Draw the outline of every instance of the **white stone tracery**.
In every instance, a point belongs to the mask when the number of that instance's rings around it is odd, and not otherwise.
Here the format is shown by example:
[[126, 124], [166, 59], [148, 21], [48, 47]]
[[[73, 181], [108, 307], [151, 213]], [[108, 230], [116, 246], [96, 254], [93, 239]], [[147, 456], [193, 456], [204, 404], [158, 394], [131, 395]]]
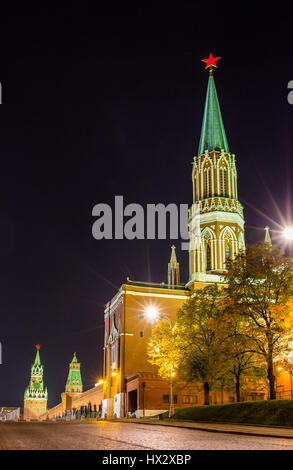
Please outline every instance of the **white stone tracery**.
[[[237, 199], [237, 173], [235, 163], [235, 155], [226, 153], [225, 151], [217, 152], [216, 151], [210, 152], [206, 150], [203, 154], [194, 158], [192, 180], [193, 178], [193, 186], [194, 206], [199, 207], [199, 221], [201, 228], [204, 224], [204, 228], [198, 234], [199, 243], [195, 246], [195, 244], [191, 244], [190, 255], [190, 269], [191, 275], [195, 280], [198, 273], [206, 273], [206, 252], [207, 246], [209, 243], [211, 256], [211, 271], [224, 271], [226, 259], [226, 247], [229, 243], [229, 256], [234, 259], [241, 249], [245, 249], [243, 230], [244, 230], [243, 207]], [[211, 223], [213, 227], [211, 230]]]

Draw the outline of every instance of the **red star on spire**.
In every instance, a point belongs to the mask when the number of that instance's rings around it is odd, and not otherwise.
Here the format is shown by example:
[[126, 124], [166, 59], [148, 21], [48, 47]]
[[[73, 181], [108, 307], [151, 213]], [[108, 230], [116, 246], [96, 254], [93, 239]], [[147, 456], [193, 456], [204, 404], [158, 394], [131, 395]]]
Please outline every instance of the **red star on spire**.
[[36, 346], [37, 349], [40, 349], [40, 345], [38, 343]]
[[206, 59], [202, 59], [202, 61], [206, 63], [206, 65], [205, 69], [209, 68], [212, 69], [212, 67], [216, 67], [217, 69], [216, 61], [220, 59], [222, 57], [213, 57], [211, 53], [210, 52], [210, 56]]

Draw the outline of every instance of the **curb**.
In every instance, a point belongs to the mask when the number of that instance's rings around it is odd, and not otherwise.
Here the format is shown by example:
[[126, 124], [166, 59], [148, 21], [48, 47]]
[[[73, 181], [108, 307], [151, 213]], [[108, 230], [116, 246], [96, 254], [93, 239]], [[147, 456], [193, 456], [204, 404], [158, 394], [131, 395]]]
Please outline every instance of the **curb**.
[[[267, 433], [243, 431], [239, 430], [233, 430], [229, 429], [225, 430], [212, 428], [203, 427], [195, 425], [196, 426], [185, 426], [182, 424], [175, 424], [150, 422], [137, 420], [138, 421], [132, 421], [128, 420], [126, 421], [117, 419], [110, 420], [112, 419], [107, 419], [103, 421], [116, 422], [134, 424], [142, 424], [160, 426], [174, 427], [184, 429], [199, 431], [204, 431], [208, 432], [221, 433], [241, 435], [261, 437], [267, 437], [285, 439], [293, 439], [293, 434], [291, 435], [269, 434]], [[219, 423], [214, 423], [217, 424]]]

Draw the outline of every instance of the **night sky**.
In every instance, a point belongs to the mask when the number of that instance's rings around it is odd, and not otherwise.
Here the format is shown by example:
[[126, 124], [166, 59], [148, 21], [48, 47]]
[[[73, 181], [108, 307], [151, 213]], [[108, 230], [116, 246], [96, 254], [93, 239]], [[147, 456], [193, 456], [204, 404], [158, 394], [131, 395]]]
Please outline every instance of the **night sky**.
[[[148, 3], [129, 8], [121, 4], [118, 8], [113, 4], [95, 11], [85, 6], [66, 8], [49, 6], [0, 14], [0, 78], [4, 98], [0, 110], [0, 338], [3, 348], [3, 363], [0, 367], [0, 405], [23, 406], [23, 396], [35, 354], [35, 344], [39, 343], [49, 397], [48, 406], [56, 405], [64, 388], [70, 362], [75, 350], [82, 365], [82, 376], [85, 389], [91, 387], [102, 374], [103, 342], [103, 307], [127, 278], [160, 282], [166, 280], [171, 241], [153, 240], [95, 240], [92, 236], [92, 207], [103, 201], [114, 206], [114, 195], [123, 195], [126, 203], [192, 203], [191, 163], [198, 147], [208, 75], [201, 60], [210, 54], [221, 57], [214, 75], [230, 150], [237, 158], [239, 200], [245, 205], [246, 241], [250, 244], [263, 238], [265, 224], [277, 229], [261, 212], [280, 224], [274, 200], [286, 218], [291, 203], [289, 190], [293, 172], [293, 105], [289, 106], [287, 84], [293, 77], [291, 12], [286, 9], [249, 10], [248, 4], [225, 12], [222, 3], [205, 10], [180, 1], [176, 8]], [[180, 251], [180, 243], [176, 241], [182, 281], [188, 281], [188, 253]]]

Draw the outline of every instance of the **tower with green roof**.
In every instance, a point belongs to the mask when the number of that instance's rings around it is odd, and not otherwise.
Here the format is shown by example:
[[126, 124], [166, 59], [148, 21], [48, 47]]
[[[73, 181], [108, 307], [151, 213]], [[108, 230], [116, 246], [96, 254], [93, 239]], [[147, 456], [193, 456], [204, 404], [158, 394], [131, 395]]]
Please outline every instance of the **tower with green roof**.
[[30, 381], [28, 386], [25, 390], [24, 397], [24, 419], [28, 420], [35, 419], [39, 419], [40, 415], [41, 415], [47, 411], [47, 400], [48, 396], [47, 387], [45, 389], [44, 385], [43, 376], [44, 368], [40, 360], [40, 354], [39, 352], [40, 346], [36, 345], [37, 350], [35, 359], [34, 363], [31, 367], [31, 374]]
[[69, 371], [65, 389], [65, 392], [71, 394], [82, 393], [83, 389], [82, 381], [81, 377], [80, 364], [77, 359], [76, 353], [75, 352], [73, 358], [69, 366]]
[[243, 207], [238, 200], [236, 160], [235, 155], [230, 152], [223, 121], [212, 69], [217, 67], [216, 62], [221, 57], [215, 58], [210, 54], [209, 58], [203, 60], [209, 72], [209, 76], [201, 131], [197, 155], [193, 159], [192, 179], [193, 189], [193, 203], [189, 212], [189, 227], [190, 241], [189, 250], [190, 286], [194, 281], [209, 282], [221, 282], [222, 278], [221, 274], [225, 273], [227, 260], [236, 256], [240, 251], [245, 249]]
[[74, 400], [80, 396], [83, 392], [83, 388], [81, 376], [80, 365], [75, 352], [73, 358], [69, 366], [69, 371], [65, 387], [65, 392], [61, 393], [62, 405], [62, 411], [64, 412], [68, 410], [72, 410], [74, 407]]

